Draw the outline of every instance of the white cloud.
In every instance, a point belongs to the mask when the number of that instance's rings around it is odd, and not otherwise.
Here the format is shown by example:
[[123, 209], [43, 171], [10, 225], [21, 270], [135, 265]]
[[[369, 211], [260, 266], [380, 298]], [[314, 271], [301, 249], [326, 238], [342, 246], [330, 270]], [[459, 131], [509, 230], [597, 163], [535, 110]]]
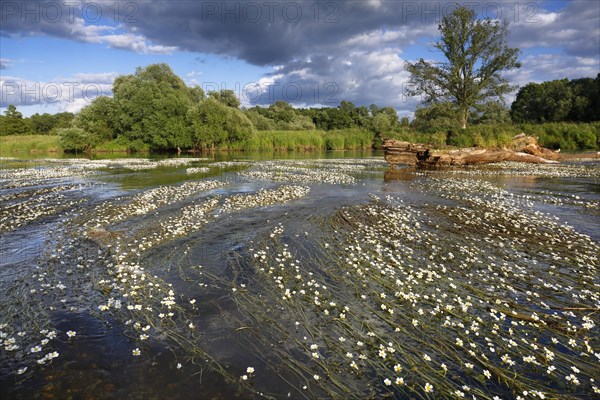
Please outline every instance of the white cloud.
[[60, 109], [64, 112], [68, 112], [75, 113], [79, 112], [79, 111], [90, 103], [88, 100], [82, 98], [78, 98], [73, 101], [61, 104]]
[[[15, 76], [3, 76], [0, 80], [0, 107], [4, 108], [11, 104], [16, 106], [47, 105], [52, 105], [64, 110], [78, 110], [92, 101], [99, 96], [112, 96], [112, 81], [109, 77], [116, 76], [116, 73], [87, 74], [82, 73], [66, 78], [61, 78], [51, 81], [35, 81]], [[95, 81], [94, 77], [100, 78]]]
[[7, 58], [0, 58], [0, 69], [7, 69], [13, 67], [14, 64], [14, 60]]

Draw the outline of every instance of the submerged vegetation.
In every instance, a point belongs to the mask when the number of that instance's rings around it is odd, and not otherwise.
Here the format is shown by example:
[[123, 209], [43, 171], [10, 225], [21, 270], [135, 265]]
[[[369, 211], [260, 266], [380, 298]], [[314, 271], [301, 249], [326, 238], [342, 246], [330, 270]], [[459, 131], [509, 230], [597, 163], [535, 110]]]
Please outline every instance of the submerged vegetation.
[[[182, 383], [199, 373], [219, 382], [225, 393], [272, 398], [406, 398], [586, 398], [599, 393], [599, 242], [551, 212], [561, 207], [592, 222], [600, 218], [598, 198], [537, 188], [540, 182], [597, 182], [600, 176], [599, 164], [527, 165], [508, 163], [450, 171], [397, 170], [406, 179], [381, 186], [384, 163], [381, 159], [251, 160], [214, 161], [198, 158], [157, 160], [38, 160], [34, 169], [18, 160], [3, 160], [0, 229], [10, 262], [12, 241], [31, 228], [43, 232], [37, 253], [23, 260], [23, 267], [1, 278], [0, 327], [2, 394], [27, 393], [23, 386], [8, 388], [3, 384], [14, 379], [36, 382], [45, 371], [53, 370], [49, 394], [56, 394], [77, 350], [91, 340], [87, 328], [96, 320], [115, 327], [106, 344], [120, 343], [115, 362], [150, 369], [155, 362], [162, 371], [175, 371]], [[104, 194], [115, 177], [146, 179], [164, 174], [177, 177], [183, 182]], [[524, 172], [531, 181], [523, 192], [501, 182], [519, 182]], [[185, 398], [187, 384], [183, 383], [169, 395]], [[77, 393], [86, 393], [85, 387], [70, 387]]]

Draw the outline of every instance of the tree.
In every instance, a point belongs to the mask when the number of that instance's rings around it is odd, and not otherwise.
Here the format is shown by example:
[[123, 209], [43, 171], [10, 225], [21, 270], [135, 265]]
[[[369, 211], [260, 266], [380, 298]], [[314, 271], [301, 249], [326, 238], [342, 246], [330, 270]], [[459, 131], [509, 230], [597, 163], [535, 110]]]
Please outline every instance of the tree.
[[218, 91], [210, 92], [208, 97], [212, 98], [229, 107], [238, 108], [240, 107], [240, 102], [233, 90], [222, 89], [224, 90]]
[[13, 104], [9, 105], [1, 122], [0, 127], [0, 136], [11, 135], [23, 135], [29, 133], [28, 127], [23, 118], [21, 113], [20, 113]]
[[89, 152], [94, 146], [98, 144], [98, 139], [93, 135], [79, 128], [60, 128], [56, 131], [60, 137], [61, 148], [68, 152]]
[[191, 134], [186, 118], [189, 108], [198, 103], [203, 97], [201, 89], [187, 87], [183, 81], [165, 64], [154, 64], [144, 68], [137, 68], [135, 74], [131, 75], [119, 76], [114, 82], [113, 87], [115, 110], [113, 123], [118, 134], [122, 135], [131, 142], [142, 141], [154, 149], [172, 149], [177, 147], [188, 148], [192, 146]]
[[47, 134], [54, 128], [55, 124], [55, 119], [53, 115], [46, 113], [41, 114], [35, 113], [28, 118], [27, 122], [29, 126], [29, 129], [32, 134], [42, 135]]
[[501, 23], [490, 19], [477, 20], [474, 12], [466, 7], [459, 7], [451, 14], [444, 17], [438, 28], [442, 37], [433, 47], [441, 52], [447, 61], [441, 62], [429, 62], [422, 59], [414, 63], [407, 62], [405, 66], [410, 73], [415, 87], [408, 93], [413, 96], [422, 95], [425, 103], [440, 102], [449, 102], [455, 105], [459, 114], [461, 127], [466, 128], [470, 109], [491, 98], [502, 99], [502, 96], [512, 90], [507, 80], [501, 77], [501, 72], [520, 67], [518, 60], [519, 48], [509, 48], [506, 42], [508, 31], [508, 22]]
[[74, 117], [74, 114], [69, 112], [64, 112], [51, 115], [53, 114], [45, 113], [42, 114], [36, 113], [24, 120], [28, 126], [28, 130], [33, 134], [46, 135], [51, 134], [55, 134], [56, 129], [63, 128], [67, 128], [71, 126], [71, 123]]
[[384, 113], [379, 113], [374, 116], [372, 121], [373, 131], [380, 137], [382, 137], [392, 129], [392, 125], [390, 119], [388, 115]]
[[251, 122], [242, 111], [236, 108], [230, 107], [210, 96], [198, 105], [191, 107], [187, 114], [187, 119], [188, 123], [191, 128], [191, 140], [195, 148], [209, 148], [220, 145], [227, 142], [240, 141], [246, 139], [252, 134], [254, 127]]
[[497, 125], [510, 124], [511, 122], [510, 115], [509, 111], [503, 102], [499, 101], [490, 101], [478, 107], [476, 111], [480, 114], [478, 118], [474, 122], [478, 124], [493, 125]]
[[419, 130], [424, 130], [444, 128], [451, 128], [460, 123], [458, 116], [452, 104], [448, 102], [439, 102], [416, 108], [415, 117], [411, 124], [412, 127]]
[[114, 125], [114, 121], [116, 112], [115, 103], [115, 99], [102, 96], [93, 100], [91, 104], [83, 108], [75, 118], [73, 122], [74, 126], [81, 129], [98, 138], [99, 142], [107, 141], [116, 138], [116, 129]]
[[529, 83], [521, 88], [511, 106], [511, 117], [514, 122], [531, 122], [535, 123], [548, 122], [561, 122], [565, 121], [578, 122], [588, 122], [600, 120], [600, 74], [595, 78], [580, 78], [569, 81], [567, 78], [539, 83]]

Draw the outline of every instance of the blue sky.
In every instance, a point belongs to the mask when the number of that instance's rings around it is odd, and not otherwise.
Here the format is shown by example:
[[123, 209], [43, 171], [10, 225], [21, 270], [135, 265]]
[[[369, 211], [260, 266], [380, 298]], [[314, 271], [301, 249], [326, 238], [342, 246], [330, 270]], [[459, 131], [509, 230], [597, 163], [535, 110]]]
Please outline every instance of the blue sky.
[[[2, 0], [0, 20], [0, 105], [3, 111], [8, 104], [15, 104], [25, 116], [38, 112], [78, 111], [98, 94], [109, 95], [112, 82], [117, 75], [134, 73], [136, 67], [165, 62], [190, 85], [199, 85], [208, 90], [220, 88], [235, 89], [244, 105], [267, 104], [280, 98], [299, 106], [336, 106], [342, 98], [361, 105], [375, 104], [395, 107], [401, 115], [412, 115], [419, 99], [403, 97], [402, 92], [409, 79], [403, 63], [421, 58], [434, 59], [438, 57], [428, 46], [437, 37], [437, 22], [444, 13], [451, 11], [456, 2], [421, 2], [370, 0], [336, 2], [294, 1], [271, 3], [244, 1], [94, 1], [66, 2], [30, 1], [26, 2]], [[523, 68], [505, 74], [514, 84], [523, 85], [530, 81], [593, 76], [600, 72], [600, 2], [587, 1], [465, 2], [481, 17], [501, 17], [510, 23], [509, 45], [521, 48]], [[242, 90], [250, 84], [253, 90]]]

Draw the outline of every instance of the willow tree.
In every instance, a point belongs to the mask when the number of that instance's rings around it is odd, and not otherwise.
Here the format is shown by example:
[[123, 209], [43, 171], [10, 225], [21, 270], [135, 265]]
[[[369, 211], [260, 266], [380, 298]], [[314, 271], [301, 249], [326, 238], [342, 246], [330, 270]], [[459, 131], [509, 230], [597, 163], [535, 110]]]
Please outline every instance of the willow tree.
[[434, 48], [440, 51], [447, 60], [439, 62], [429, 62], [422, 59], [414, 63], [407, 62], [405, 67], [411, 74], [413, 86], [409, 94], [415, 96], [422, 96], [425, 103], [447, 102], [454, 104], [459, 114], [461, 127], [465, 129], [470, 109], [476, 108], [491, 99], [502, 99], [503, 95], [513, 90], [506, 79], [502, 78], [501, 72], [520, 67], [518, 60], [519, 49], [507, 47], [508, 23], [489, 19], [477, 20], [474, 12], [466, 7], [459, 7], [452, 13], [443, 18], [438, 28], [441, 35], [440, 40], [434, 44]]

